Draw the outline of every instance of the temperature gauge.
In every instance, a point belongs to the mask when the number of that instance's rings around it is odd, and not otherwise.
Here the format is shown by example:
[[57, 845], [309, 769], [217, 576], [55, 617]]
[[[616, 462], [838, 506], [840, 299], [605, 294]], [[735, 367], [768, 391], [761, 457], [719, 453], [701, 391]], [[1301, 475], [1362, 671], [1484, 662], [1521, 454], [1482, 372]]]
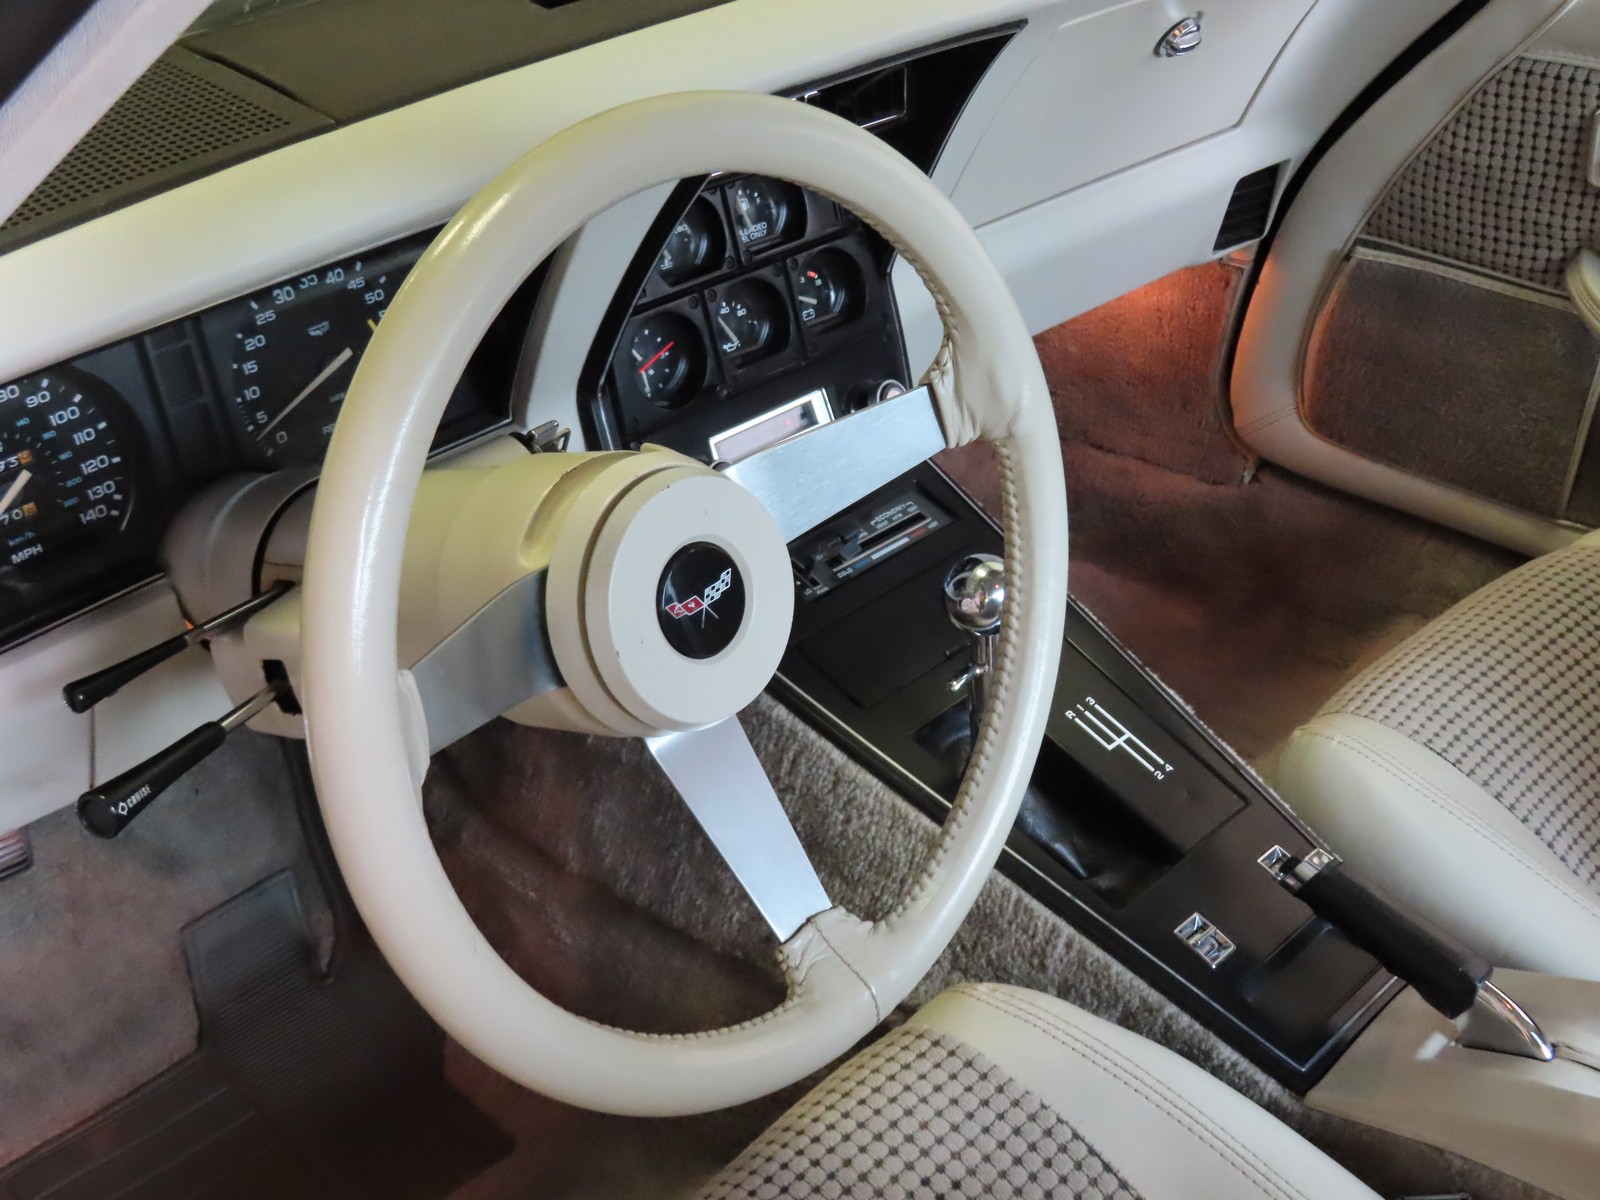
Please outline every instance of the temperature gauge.
[[618, 372], [623, 387], [659, 407], [674, 407], [690, 398], [701, 383], [703, 371], [700, 349], [702, 336], [690, 320], [677, 312], [661, 312], [640, 318], [625, 332]]
[[721, 223], [710, 201], [702, 195], [693, 202], [668, 236], [658, 257], [657, 270], [662, 280], [670, 286], [676, 286], [706, 273], [710, 268], [721, 264], [724, 238]]

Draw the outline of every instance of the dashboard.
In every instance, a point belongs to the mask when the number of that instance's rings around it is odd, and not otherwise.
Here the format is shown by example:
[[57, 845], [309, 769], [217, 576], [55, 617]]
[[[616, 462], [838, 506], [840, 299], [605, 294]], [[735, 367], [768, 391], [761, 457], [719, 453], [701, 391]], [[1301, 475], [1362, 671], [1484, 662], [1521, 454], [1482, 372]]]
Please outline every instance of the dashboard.
[[675, 190], [644, 240], [596, 339], [587, 374], [592, 383], [585, 431], [590, 445], [636, 449], [646, 441], [671, 447], [704, 462], [731, 462], [904, 389], [907, 367], [889, 276], [893, 255], [886, 242], [830, 199], [786, 182], [752, 175], [689, 182]]
[[[433, 236], [426, 232], [298, 272], [228, 301], [0, 385], [0, 647], [160, 572], [160, 541], [168, 522], [190, 496], [218, 476], [240, 472], [302, 471], [310, 479], [323, 459], [346, 389], [388, 303]], [[438, 451], [509, 422], [509, 384], [529, 297], [523, 295], [507, 310], [456, 389], [434, 443]]]
[[[0, 829], [22, 825], [164, 746], [247, 696], [201, 650], [178, 656], [84, 717], [61, 705], [59, 686], [181, 631], [184, 614], [160, 574], [162, 527], [211, 477], [247, 471], [314, 474], [315, 450], [341, 366], [274, 429], [244, 406], [229, 342], [248, 303], [286, 313], [271, 291], [317, 273], [313, 299], [326, 303], [329, 269], [353, 265], [437, 227], [526, 148], [612, 105], [681, 90], [729, 88], [814, 99], [876, 131], [930, 175], [971, 223], [1037, 332], [1178, 268], [1215, 257], [1219, 228], [1239, 181], [1276, 163], [1298, 164], [1361, 89], [1451, 6], [1452, 0], [1220, 0], [1206, 7], [1204, 48], [1174, 60], [1151, 53], [1174, 14], [1166, 0], [817, 0], [799, 21], [783, 0], [646, 0], [627, 8], [627, 33], [597, 19], [620, 11], [603, 0], [553, 6], [495, 3], [515, 24], [551, 31], [545, 42], [461, 19], [454, 6], [408, 5], [427, 31], [353, 19], [384, 1], [300, 6], [185, 40], [118, 141], [159, 130], [116, 190], [61, 191], [49, 212], [0, 228], [0, 379], [19, 393], [0, 404], [0, 497], [31, 473], [5, 510], [64, 496], [30, 563], [0, 552], [0, 747], [9, 766]], [[556, 253], [485, 360], [463, 429], [568, 427], [583, 450], [655, 440], [703, 457], [738, 455], [746, 421], [755, 440], [854, 405], [871, 379], [918, 379], [942, 331], [933, 301], [902, 261], [883, 276], [871, 234], [802, 198], [804, 225], [781, 223], [781, 240], [743, 251], [726, 190], [736, 177], [644, 192], [594, 219]], [[125, 474], [46, 489], [32, 478], [42, 424], [11, 428], [41, 377], [52, 381], [41, 407], [64, 415], [78, 396], [91, 404], [95, 439], [114, 434]], [[620, 382], [663, 346], [629, 325], [657, 315], [683, 315], [699, 348], [663, 405]], [[326, 318], [352, 338], [317, 358], [310, 332], [262, 348], [297, 359], [298, 373], [255, 359], [283, 406], [349, 345], [355, 358], [367, 307], [343, 297]], [[865, 289], [809, 320], [788, 261], [835, 247], [862, 268]], [[744, 281], [773, 289], [739, 300], [756, 335], [724, 350], [706, 307]], [[704, 196], [713, 220], [688, 226], [664, 275], [650, 278], [690, 200]], [[702, 236], [723, 246], [692, 278], [676, 272], [679, 255], [700, 256]], [[891, 305], [901, 324], [895, 342], [873, 335], [873, 305]], [[110, 482], [122, 497], [88, 520], [90, 487]], [[652, 365], [651, 389], [678, 371], [669, 352]], [[198, 378], [169, 394], [168, 363]], [[902, 95], [914, 119], [880, 124]], [[169, 105], [192, 95], [205, 110], [175, 115]], [[83, 403], [60, 437], [86, 431]], [[275, 461], [266, 454], [281, 429], [290, 443]]]

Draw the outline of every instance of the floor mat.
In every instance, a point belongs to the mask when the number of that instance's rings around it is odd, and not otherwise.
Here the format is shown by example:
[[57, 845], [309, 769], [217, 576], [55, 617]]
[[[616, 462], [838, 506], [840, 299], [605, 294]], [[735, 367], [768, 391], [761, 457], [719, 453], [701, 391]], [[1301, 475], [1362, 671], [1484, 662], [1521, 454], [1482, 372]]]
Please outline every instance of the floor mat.
[[34, 853], [33, 867], [0, 884], [0, 1166], [74, 1126], [194, 1052], [200, 1031], [182, 951], [181, 931], [188, 923], [276, 871], [292, 869], [315, 936], [323, 943], [332, 935], [329, 911], [302, 842], [281, 743], [275, 739], [242, 730], [174, 786], [119, 838], [108, 842], [85, 834], [70, 805], [28, 826]]
[[[1043, 334], [1036, 341], [1054, 399], [1067, 478], [1071, 519], [1071, 589], [1128, 647], [1190, 702], [1206, 722], [1245, 756], [1260, 763], [1354, 673], [1449, 605], [1523, 561], [1515, 554], [1308, 481], [1267, 464], [1256, 470], [1233, 440], [1219, 404], [1219, 352], [1240, 273], [1232, 267], [1213, 263], [1169, 276]], [[991, 511], [998, 512], [995, 475], [985, 447], [971, 447], [943, 457], [946, 469]]]
[[186, 926], [182, 939], [200, 1025], [200, 1051], [60, 1138], [0, 1171], [0, 1196], [24, 1200], [266, 1200], [287, 1195], [304, 1200], [433, 1200], [509, 1153], [512, 1140], [447, 1084], [441, 1068], [442, 1034], [395, 978], [360, 925], [345, 920], [325, 974], [292, 871], [283, 869]]
[[[755, 911], [686, 809], [636, 742], [527, 729], [501, 721], [484, 728], [436, 758], [425, 789], [427, 809], [446, 867], [469, 909], [507, 961], [542, 991], [586, 1016], [683, 1031], [707, 1028], [774, 1002], [771, 944]], [[999, 981], [1046, 991], [1176, 1050], [1302, 1131], [1386, 1196], [1470, 1192], [1482, 1200], [1533, 1200], [1539, 1193], [1453, 1156], [1312, 1111], [1060, 918], [998, 873], [991, 877], [955, 938], [897, 1015], [903, 1016], [950, 985], [971, 980]], [[582, 1111], [539, 1097], [453, 1047], [446, 1058], [452, 1083], [518, 1141], [516, 1153], [452, 1194], [451, 1200], [668, 1200], [689, 1195], [774, 1120], [808, 1085], [722, 1112], [668, 1121], [611, 1117]], [[933, 823], [777, 702], [764, 697], [739, 716], [831, 898], [865, 918], [885, 914], [914, 878], [938, 832]], [[462, 847], [493, 842], [493, 857], [468, 854]]]

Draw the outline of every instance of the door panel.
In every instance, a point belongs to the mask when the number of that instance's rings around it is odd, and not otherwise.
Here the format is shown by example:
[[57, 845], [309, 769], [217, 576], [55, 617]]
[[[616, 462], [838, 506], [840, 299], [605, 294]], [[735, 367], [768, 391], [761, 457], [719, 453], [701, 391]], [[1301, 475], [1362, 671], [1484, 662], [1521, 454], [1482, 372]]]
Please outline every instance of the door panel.
[[1600, 383], [1600, 342], [1565, 289], [1567, 267], [1582, 250], [1600, 247], [1600, 188], [1589, 182], [1600, 91], [1600, 0], [1560, 4], [1491, 0], [1372, 104], [1307, 174], [1281, 225], [1244, 318], [1231, 381], [1235, 423], [1242, 437], [1265, 457], [1333, 485], [1530, 553], [1553, 549], [1600, 519], [1600, 465], [1587, 450]]

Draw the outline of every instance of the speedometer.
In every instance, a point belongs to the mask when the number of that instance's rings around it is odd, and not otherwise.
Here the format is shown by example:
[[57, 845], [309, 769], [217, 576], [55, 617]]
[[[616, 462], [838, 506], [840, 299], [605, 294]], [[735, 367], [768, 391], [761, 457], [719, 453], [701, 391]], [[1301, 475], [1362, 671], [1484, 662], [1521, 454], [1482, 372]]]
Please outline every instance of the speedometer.
[[126, 525], [131, 507], [130, 474], [108, 406], [88, 381], [64, 372], [51, 372], [0, 385], [0, 571], [30, 575], [66, 557], [80, 554]]
[[234, 409], [245, 438], [260, 459], [273, 466], [311, 466], [320, 464], [357, 363], [395, 291], [421, 251], [413, 246], [367, 258], [355, 258], [309, 272], [246, 297], [237, 305], [226, 358]]

